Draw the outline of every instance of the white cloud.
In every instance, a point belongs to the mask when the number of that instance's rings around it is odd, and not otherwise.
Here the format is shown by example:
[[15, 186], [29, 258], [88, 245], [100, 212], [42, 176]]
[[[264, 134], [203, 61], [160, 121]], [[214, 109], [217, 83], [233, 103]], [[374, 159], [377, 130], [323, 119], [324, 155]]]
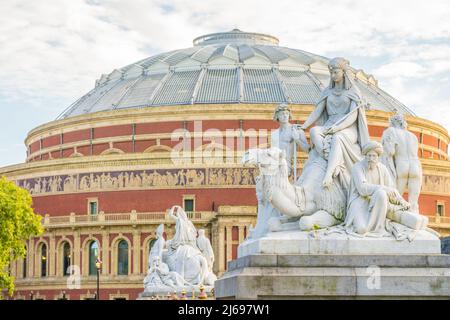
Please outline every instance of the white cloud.
[[[0, 23], [0, 29], [2, 50], [0, 52], [0, 83], [3, 89], [3, 94], [22, 95], [31, 100], [35, 97], [76, 96], [92, 88], [94, 81], [101, 73], [111, 72], [114, 66], [118, 67], [145, 56], [138, 48], [144, 44], [135, 32], [123, 30], [117, 26], [99, 19], [105, 14], [103, 8], [88, 5], [79, 0], [62, 1], [66, 4], [46, 0], [33, 2], [19, 1], [3, 3], [2, 12], [11, 12], [15, 13], [5, 16]], [[22, 3], [27, 3], [24, 10]]]
[[[11, 142], [21, 143], [30, 127], [51, 120], [72, 102], [91, 89], [100, 75], [157, 53], [191, 46], [193, 38], [206, 33], [230, 30], [237, 27], [245, 31], [268, 33], [278, 37], [281, 45], [304, 50], [327, 56], [340, 55], [351, 57], [358, 62], [355, 67], [364, 69], [379, 79], [381, 87], [415, 110], [419, 115], [430, 118], [429, 107], [431, 101], [444, 115], [450, 104], [450, 82], [450, 2], [446, 0], [425, 1], [417, 0], [377, 0], [342, 1], [290, 0], [281, 1], [239, 0], [210, 0], [206, 1], [184, 0], [136, 0], [130, 1], [108, 0], [101, 1], [65, 0], [56, 1], [48, 0], [33, 1], [15, 0], [0, 2], [0, 9], [3, 14], [0, 21], [0, 115], [4, 120], [10, 112], [26, 111], [30, 119], [16, 124], [14, 139], [0, 139], [2, 147]], [[23, 154], [17, 154], [16, 158], [0, 159], [0, 165], [13, 161], [23, 161]], [[450, 119], [445, 116], [433, 119], [450, 129]], [[11, 152], [16, 149], [9, 145]]]
[[403, 77], [407, 78], [411, 77], [415, 78], [416, 77], [423, 77], [426, 72], [426, 68], [418, 64], [413, 62], [401, 61], [395, 61], [397, 62], [392, 62], [384, 65], [374, 71], [377, 76], [390, 78], [393, 77]]

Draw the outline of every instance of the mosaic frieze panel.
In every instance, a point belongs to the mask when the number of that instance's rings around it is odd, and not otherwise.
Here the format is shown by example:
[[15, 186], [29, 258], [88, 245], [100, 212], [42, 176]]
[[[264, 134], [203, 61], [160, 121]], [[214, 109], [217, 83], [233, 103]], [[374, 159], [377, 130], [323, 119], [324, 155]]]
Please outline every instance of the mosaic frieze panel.
[[17, 180], [16, 184], [26, 189], [33, 195], [52, 193], [61, 193], [84, 192], [102, 190], [141, 189], [175, 187], [227, 186], [235, 185], [239, 186], [254, 185], [257, 174], [257, 170], [253, 168], [200, 168], [196, 169], [168, 169], [148, 170], [126, 171], [110, 171], [91, 173], [84, 173], [68, 175], [60, 175], [40, 177], [28, 179]]

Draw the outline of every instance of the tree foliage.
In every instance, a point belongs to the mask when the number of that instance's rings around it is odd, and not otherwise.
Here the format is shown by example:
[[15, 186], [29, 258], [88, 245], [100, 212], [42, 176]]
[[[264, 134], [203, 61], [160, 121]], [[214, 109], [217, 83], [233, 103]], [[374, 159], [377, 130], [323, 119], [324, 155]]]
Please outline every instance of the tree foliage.
[[26, 253], [25, 248], [25, 241], [32, 236], [38, 236], [44, 232], [41, 223], [42, 217], [34, 213], [32, 206], [32, 199], [28, 191], [15, 185], [12, 181], [8, 181], [5, 177], [1, 177], [0, 180], [0, 289], [7, 289], [9, 294], [12, 295], [14, 288], [14, 278], [10, 276], [9, 267], [11, 263], [21, 257], [25, 257]]

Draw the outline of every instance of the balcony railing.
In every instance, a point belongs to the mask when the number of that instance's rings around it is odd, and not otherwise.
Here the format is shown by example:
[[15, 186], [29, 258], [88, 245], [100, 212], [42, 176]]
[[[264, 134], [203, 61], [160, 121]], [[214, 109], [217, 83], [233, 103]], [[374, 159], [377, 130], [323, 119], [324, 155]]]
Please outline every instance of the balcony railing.
[[450, 217], [445, 217], [437, 215], [435, 216], [427, 216], [429, 219], [429, 224], [432, 226], [443, 228], [450, 228]]
[[[71, 226], [94, 225], [116, 225], [141, 224], [174, 223], [174, 220], [169, 217], [167, 212], [137, 212], [133, 210], [133, 211], [126, 213], [107, 213], [101, 212], [97, 215], [77, 215], [73, 213], [67, 216], [60, 216], [52, 217], [46, 214], [42, 222], [44, 227], [58, 227]], [[187, 212], [188, 218], [194, 222], [208, 222], [216, 216], [216, 212], [208, 211], [196, 211], [192, 212]], [[445, 228], [450, 228], [450, 217], [442, 217], [437, 215], [435, 216], [428, 216], [430, 227]]]
[[[67, 216], [60, 216], [52, 217], [46, 214], [43, 218], [42, 223], [44, 227], [57, 227], [72, 226], [95, 225], [111, 225], [144, 224], [171, 223], [176, 222], [168, 216], [168, 212], [136, 212], [134, 210], [128, 213], [107, 213], [101, 212], [97, 215], [76, 215], [74, 212]], [[188, 218], [195, 222], [207, 222], [214, 218], [217, 212], [207, 211], [196, 211], [194, 212], [187, 212]]]

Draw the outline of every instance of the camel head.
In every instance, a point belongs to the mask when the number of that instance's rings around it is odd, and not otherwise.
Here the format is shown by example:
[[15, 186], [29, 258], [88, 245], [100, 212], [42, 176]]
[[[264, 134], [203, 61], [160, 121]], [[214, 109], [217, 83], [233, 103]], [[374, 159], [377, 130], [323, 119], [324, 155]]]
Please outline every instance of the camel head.
[[284, 165], [287, 166], [285, 155], [284, 151], [280, 150], [281, 149], [274, 147], [266, 149], [250, 149], [246, 151], [242, 159], [242, 163], [247, 166], [258, 166], [262, 175], [272, 175], [278, 173], [280, 169], [280, 166]]

